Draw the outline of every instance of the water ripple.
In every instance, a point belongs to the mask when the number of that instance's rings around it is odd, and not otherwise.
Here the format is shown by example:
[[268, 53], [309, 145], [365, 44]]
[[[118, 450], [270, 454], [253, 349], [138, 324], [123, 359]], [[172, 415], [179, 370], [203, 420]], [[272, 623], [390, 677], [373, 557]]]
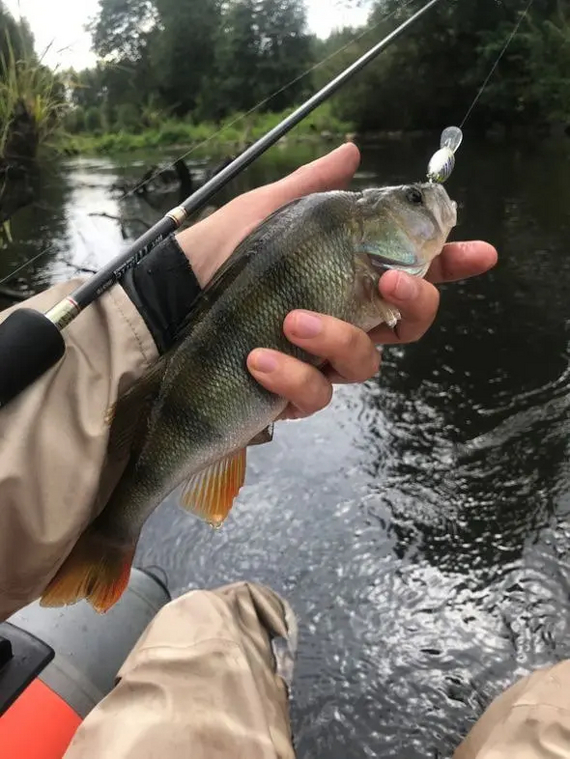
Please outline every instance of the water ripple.
[[[136, 558], [142, 563], [163, 565], [175, 594], [246, 578], [266, 583], [288, 597], [300, 620], [300, 645], [293, 690], [292, 716], [298, 759], [372, 757], [417, 759], [448, 756], [491, 699], [522, 674], [570, 655], [568, 549], [570, 537], [570, 385], [568, 288], [570, 281], [567, 146], [539, 147], [522, 161], [514, 146], [479, 145], [468, 139], [448, 188], [461, 205], [461, 223], [454, 236], [489, 239], [500, 249], [500, 266], [483, 277], [442, 287], [442, 305], [435, 325], [417, 345], [387, 348], [379, 377], [359, 387], [339, 387], [331, 407], [307, 421], [278, 425], [274, 442], [250, 452], [246, 484], [223, 530], [215, 532], [176, 508], [172, 497], [148, 520]], [[32, 284], [66, 275], [61, 258], [99, 263], [120, 247], [118, 226], [86, 215], [93, 210], [155, 219], [156, 214], [133, 198], [121, 206], [108, 188], [119, 179], [141, 175], [141, 165], [114, 165], [104, 159], [69, 162], [66, 170], [51, 170], [43, 208], [23, 217], [12, 259], [3, 259], [5, 269], [48, 241], [57, 252], [30, 272]], [[431, 148], [423, 138], [400, 152], [389, 146], [365, 152], [357, 187], [416, 176]], [[279, 151], [238, 179], [219, 200], [279, 175], [299, 158]]]

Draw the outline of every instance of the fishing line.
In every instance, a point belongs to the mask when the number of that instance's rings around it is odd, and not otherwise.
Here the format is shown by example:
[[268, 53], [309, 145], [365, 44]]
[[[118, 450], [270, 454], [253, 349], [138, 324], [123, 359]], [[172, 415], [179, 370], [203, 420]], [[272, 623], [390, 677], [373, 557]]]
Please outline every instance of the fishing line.
[[486, 88], [498, 65], [518, 32], [523, 21], [526, 17], [534, 1], [535, 0], [529, 0], [527, 5], [506, 42], [498, 57], [471, 105], [468, 110], [463, 120], [460, 125], [461, 130], [465, 124]]
[[140, 183], [119, 198], [118, 203], [135, 193], [145, 185], [149, 183], [167, 169], [173, 168], [177, 161], [183, 160], [210, 142], [225, 131], [239, 123], [257, 111], [275, 97], [288, 89], [305, 77], [322, 66], [326, 63], [375, 30], [402, 10], [406, 9], [415, 0], [405, 0], [401, 7], [395, 9], [381, 19], [371, 27], [367, 27], [363, 32], [353, 38], [344, 45], [321, 60], [262, 100], [245, 113], [240, 115], [230, 122], [222, 127], [200, 143], [194, 146], [174, 160], [171, 164], [166, 164], [153, 175]]
[[32, 258], [28, 260], [11, 272], [6, 276], [0, 280], [0, 284], [3, 284], [7, 281], [12, 278], [21, 271], [30, 266], [36, 261], [43, 256], [50, 252], [56, 252], [55, 246], [50, 246], [42, 251]]

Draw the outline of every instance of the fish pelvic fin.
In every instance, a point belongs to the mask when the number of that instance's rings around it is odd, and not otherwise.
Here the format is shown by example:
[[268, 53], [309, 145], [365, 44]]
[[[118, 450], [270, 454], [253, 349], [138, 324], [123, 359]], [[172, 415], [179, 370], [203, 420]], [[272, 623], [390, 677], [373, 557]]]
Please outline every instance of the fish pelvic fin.
[[76, 603], [85, 598], [98, 613], [105, 613], [120, 599], [128, 584], [136, 545], [120, 545], [114, 544], [90, 526], [79, 539], [69, 555], [41, 596], [40, 605], [46, 607], [57, 607]]
[[274, 424], [272, 423], [265, 428], [251, 439], [247, 446], [255, 446], [264, 444], [272, 442], [274, 434]]
[[194, 475], [185, 484], [180, 499], [180, 504], [182, 508], [193, 513], [215, 527], [219, 527], [226, 519], [240, 490], [244, 483], [246, 467], [246, 449], [244, 448], [218, 461]]

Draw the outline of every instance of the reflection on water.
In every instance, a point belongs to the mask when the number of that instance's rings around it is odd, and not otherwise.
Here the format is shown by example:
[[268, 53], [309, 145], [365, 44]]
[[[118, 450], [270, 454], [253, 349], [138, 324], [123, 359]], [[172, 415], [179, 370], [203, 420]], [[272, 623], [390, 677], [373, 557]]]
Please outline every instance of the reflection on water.
[[[292, 711], [298, 757], [446, 757], [491, 698], [522, 673], [570, 655], [568, 553], [570, 497], [568, 434], [570, 427], [569, 308], [570, 262], [567, 246], [570, 229], [569, 146], [564, 144], [529, 145], [471, 144], [468, 135], [448, 188], [460, 205], [460, 225], [454, 237], [488, 239], [500, 249], [498, 269], [476, 280], [443, 287], [440, 317], [428, 335], [417, 345], [386, 350], [381, 376], [360, 387], [340, 387], [330, 408], [310, 420], [280, 425], [274, 444], [251, 450], [247, 483], [224, 529], [215, 533], [167, 502], [151, 517], [139, 549], [139, 562], [162, 564], [176, 592], [247, 578], [267, 583], [286, 595], [300, 616], [301, 634]], [[124, 244], [117, 223], [89, 213], [121, 214], [131, 235], [141, 231], [134, 219], [155, 220], [160, 215], [136, 196], [120, 202], [110, 189], [115, 182], [140, 176], [150, 159], [137, 164], [81, 159], [46, 171], [41, 205], [21, 217], [15, 228], [17, 242], [0, 266], [0, 276], [46, 243], [54, 251], [36, 263], [30, 277], [37, 285], [71, 274], [63, 259], [98, 267]], [[420, 179], [434, 146], [430, 139], [367, 148], [354, 186]], [[313, 158], [316, 150], [307, 146], [298, 155], [279, 149], [240, 177], [218, 202]], [[173, 204], [171, 198], [161, 199], [161, 211]]]

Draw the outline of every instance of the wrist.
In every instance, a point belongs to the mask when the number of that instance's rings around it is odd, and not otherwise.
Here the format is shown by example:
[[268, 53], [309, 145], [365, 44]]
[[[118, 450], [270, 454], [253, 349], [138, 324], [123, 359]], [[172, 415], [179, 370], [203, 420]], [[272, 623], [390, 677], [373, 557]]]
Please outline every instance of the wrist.
[[192, 267], [190, 260], [174, 235], [170, 235], [147, 254], [138, 265], [128, 270], [121, 279], [121, 285], [138, 310], [153, 338], [160, 354], [165, 353], [173, 344], [179, 328], [186, 318], [201, 290], [201, 285]]
[[[224, 260], [220, 256], [208, 254], [195, 231], [197, 227], [189, 227], [176, 235], [176, 240], [182, 252], [189, 264], [200, 287], [204, 288]], [[207, 222], [200, 222], [201, 226]], [[207, 248], [212, 248], [211, 243]]]

